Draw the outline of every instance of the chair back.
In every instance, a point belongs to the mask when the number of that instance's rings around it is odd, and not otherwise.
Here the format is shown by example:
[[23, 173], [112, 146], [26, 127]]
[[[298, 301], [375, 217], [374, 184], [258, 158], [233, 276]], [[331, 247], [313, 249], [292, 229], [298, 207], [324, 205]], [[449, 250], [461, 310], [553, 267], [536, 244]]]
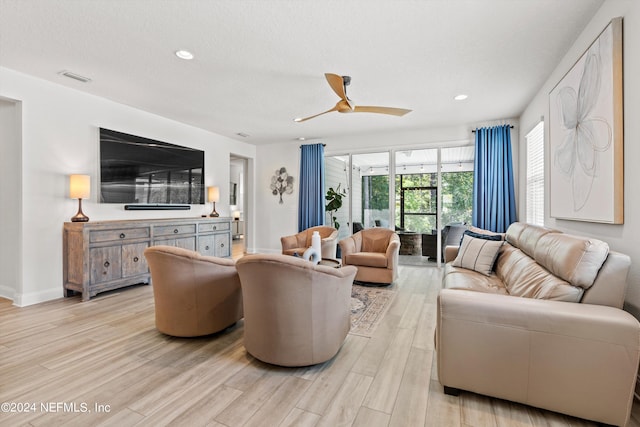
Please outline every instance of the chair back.
[[239, 277], [233, 260], [213, 257], [205, 257], [194, 251], [176, 247], [159, 245], [146, 248], [144, 254], [150, 269], [155, 305], [156, 326], [159, 331], [172, 336], [188, 337], [206, 335], [223, 330], [243, 317], [242, 298]]
[[354, 266], [336, 268], [313, 264], [302, 259], [279, 254], [253, 254], [241, 258], [236, 264], [242, 287], [245, 317], [244, 324], [244, 344], [247, 351], [255, 357], [265, 362], [283, 366], [304, 366], [324, 362], [336, 354], [350, 329], [350, 310], [351, 286], [357, 270]]

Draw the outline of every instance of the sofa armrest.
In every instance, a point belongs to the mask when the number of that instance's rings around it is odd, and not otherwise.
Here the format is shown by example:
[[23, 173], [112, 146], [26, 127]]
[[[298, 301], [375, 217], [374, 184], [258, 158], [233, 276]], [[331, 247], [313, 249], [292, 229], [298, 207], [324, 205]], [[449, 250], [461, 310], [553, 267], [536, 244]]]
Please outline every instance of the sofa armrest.
[[343, 239], [338, 242], [341, 250], [341, 257], [343, 265], [346, 265], [346, 256], [356, 252], [356, 243], [353, 237], [350, 236]]
[[286, 251], [285, 250], [299, 247], [298, 242], [297, 235], [290, 235], [292, 236], [287, 236], [281, 237], [282, 252]]
[[443, 289], [438, 296], [436, 336], [438, 376], [442, 385], [475, 392], [609, 424], [625, 425], [629, 417], [640, 356], [640, 323], [626, 311], [607, 306], [532, 299], [462, 290]]
[[445, 248], [444, 255], [444, 259], [445, 263], [453, 261], [457, 256], [459, 250], [459, 246], [455, 245], [446, 245]]

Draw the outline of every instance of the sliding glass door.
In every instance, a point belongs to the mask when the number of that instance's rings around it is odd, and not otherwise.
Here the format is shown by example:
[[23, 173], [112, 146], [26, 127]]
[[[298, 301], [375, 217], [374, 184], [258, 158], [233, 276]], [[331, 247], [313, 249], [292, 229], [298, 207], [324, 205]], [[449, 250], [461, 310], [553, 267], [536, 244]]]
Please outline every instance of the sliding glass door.
[[338, 211], [327, 215], [326, 224], [330, 224], [333, 217], [339, 224], [339, 235], [341, 239], [363, 228], [380, 227], [391, 228], [401, 233], [420, 233], [422, 248], [420, 255], [439, 262], [442, 244], [441, 240], [443, 228], [451, 224], [470, 224], [472, 214], [474, 146], [406, 150], [326, 156], [326, 188], [344, 191], [343, 204]]
[[384, 227], [388, 228], [391, 220], [389, 194], [389, 152], [380, 152], [378, 153], [356, 154], [352, 155], [352, 217], [354, 230], [359, 228]]

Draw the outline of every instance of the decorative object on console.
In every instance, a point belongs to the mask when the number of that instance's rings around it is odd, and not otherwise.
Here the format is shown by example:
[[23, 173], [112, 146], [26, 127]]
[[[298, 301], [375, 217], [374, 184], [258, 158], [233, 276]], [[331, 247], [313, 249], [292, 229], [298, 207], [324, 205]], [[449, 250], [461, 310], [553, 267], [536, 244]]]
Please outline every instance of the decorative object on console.
[[84, 214], [82, 210], [82, 199], [88, 199], [90, 196], [90, 175], [79, 175], [75, 174], [69, 176], [69, 187], [70, 191], [69, 196], [72, 199], [78, 199], [78, 212], [71, 219], [72, 222], [89, 222], [89, 217]]
[[279, 204], [283, 204], [282, 193], [291, 194], [293, 191], [293, 184], [294, 178], [290, 176], [287, 172], [285, 167], [281, 167], [275, 171], [275, 175], [271, 179], [271, 183], [270, 188], [273, 195], [279, 196]]
[[624, 222], [623, 193], [624, 189], [623, 152], [623, 93], [622, 18], [614, 18], [575, 64], [552, 90], [549, 95], [550, 119], [550, 217], [563, 219], [620, 224]]
[[210, 202], [213, 202], [213, 209], [211, 213], [208, 215], [211, 217], [219, 217], [219, 213], [217, 212], [215, 208], [215, 203], [220, 200], [218, 199], [220, 198], [219, 187], [215, 186], [210, 186], [212, 187], [208, 187], [208, 198]]
[[322, 257], [321, 252], [322, 252], [321, 245], [321, 239], [320, 235], [318, 231], [313, 231], [312, 238], [312, 244], [303, 254], [303, 259], [313, 262], [314, 264], [318, 264]]

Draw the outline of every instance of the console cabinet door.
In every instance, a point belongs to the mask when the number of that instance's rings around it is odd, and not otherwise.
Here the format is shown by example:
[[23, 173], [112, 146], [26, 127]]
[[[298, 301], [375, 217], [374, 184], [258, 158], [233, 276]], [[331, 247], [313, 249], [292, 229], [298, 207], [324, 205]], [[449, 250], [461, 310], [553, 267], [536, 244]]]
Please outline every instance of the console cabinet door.
[[196, 239], [195, 235], [190, 237], [179, 238], [171, 239], [165, 239], [155, 240], [154, 243], [156, 245], [165, 245], [178, 247], [195, 251], [196, 249]]
[[216, 256], [214, 235], [206, 235], [202, 236], [199, 236], [198, 241], [198, 251], [201, 255], [206, 256]]
[[148, 247], [148, 243], [143, 243], [122, 245], [122, 278], [148, 273], [148, 266], [144, 254], [144, 250]]
[[121, 246], [109, 246], [107, 247], [90, 248], [90, 282], [93, 284], [105, 282], [121, 278]]
[[231, 250], [230, 237], [229, 233], [223, 233], [219, 234], [214, 234], [214, 244], [215, 256], [220, 257], [227, 257], [231, 256]]

